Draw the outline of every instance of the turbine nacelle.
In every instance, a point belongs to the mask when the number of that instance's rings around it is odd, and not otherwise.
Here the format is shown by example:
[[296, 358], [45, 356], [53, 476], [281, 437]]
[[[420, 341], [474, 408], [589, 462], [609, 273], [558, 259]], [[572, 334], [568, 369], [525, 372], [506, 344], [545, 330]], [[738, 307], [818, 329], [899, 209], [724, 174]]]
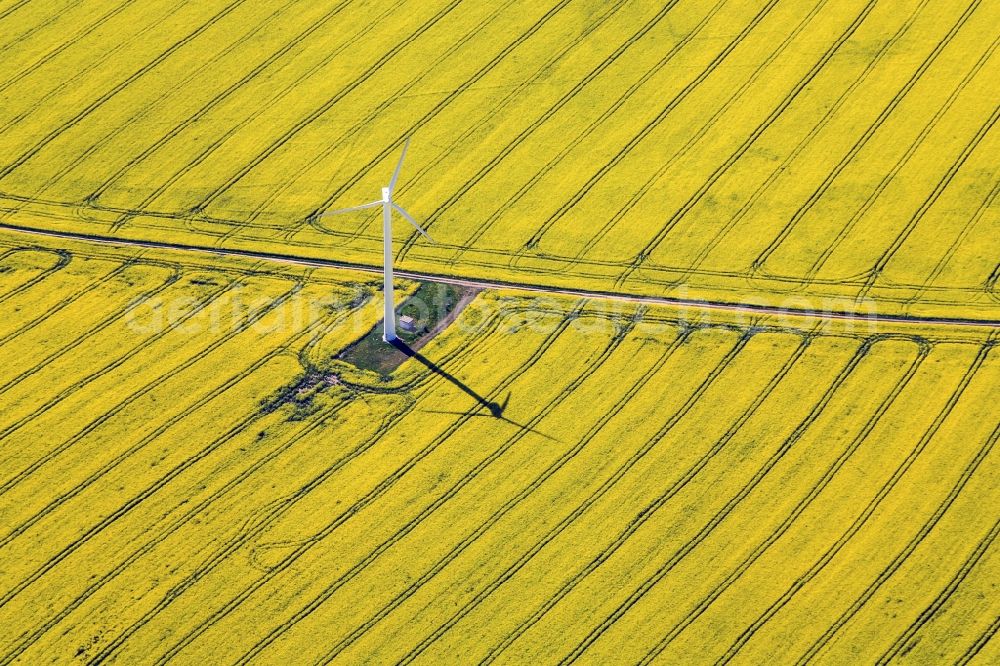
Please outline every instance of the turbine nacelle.
[[381, 206], [385, 208], [393, 209], [407, 219], [414, 228], [429, 241], [435, 242], [412, 216], [404, 209], [392, 200], [392, 195], [399, 177], [402, 165], [411, 139], [407, 138], [405, 144], [389, 185], [381, 188], [381, 199], [356, 206], [323, 212], [320, 217], [327, 217]]

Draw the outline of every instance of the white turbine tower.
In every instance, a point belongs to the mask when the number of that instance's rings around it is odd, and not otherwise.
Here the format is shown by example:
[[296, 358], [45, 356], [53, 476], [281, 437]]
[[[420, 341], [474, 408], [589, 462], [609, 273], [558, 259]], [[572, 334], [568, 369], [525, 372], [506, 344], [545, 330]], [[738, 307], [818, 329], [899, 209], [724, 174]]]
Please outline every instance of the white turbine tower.
[[381, 206], [383, 213], [384, 288], [384, 329], [383, 340], [390, 343], [397, 339], [393, 292], [393, 265], [391, 220], [393, 208], [406, 218], [420, 234], [433, 243], [433, 240], [408, 212], [393, 201], [392, 197], [410, 141], [408, 137], [388, 187], [381, 188], [382, 198], [362, 205], [326, 212], [322, 216], [328, 216]]

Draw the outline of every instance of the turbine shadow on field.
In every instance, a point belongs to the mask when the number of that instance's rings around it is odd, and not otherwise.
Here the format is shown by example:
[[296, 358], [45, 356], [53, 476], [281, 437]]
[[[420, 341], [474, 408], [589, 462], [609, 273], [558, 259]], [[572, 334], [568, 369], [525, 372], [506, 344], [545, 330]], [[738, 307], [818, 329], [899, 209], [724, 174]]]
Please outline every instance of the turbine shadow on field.
[[[482, 406], [488, 410], [491, 417], [499, 419], [552, 441], [558, 440], [527, 425], [519, 423], [505, 416], [504, 412], [510, 399], [509, 391], [502, 403], [488, 400], [456, 377], [449, 373], [398, 338], [390, 343], [403, 354], [419, 362], [437, 375], [448, 381], [473, 398]], [[462, 412], [442, 410], [423, 410], [432, 413], [450, 414], [465, 416], [469, 412]], [[475, 416], [486, 416], [486, 414], [471, 414]]]

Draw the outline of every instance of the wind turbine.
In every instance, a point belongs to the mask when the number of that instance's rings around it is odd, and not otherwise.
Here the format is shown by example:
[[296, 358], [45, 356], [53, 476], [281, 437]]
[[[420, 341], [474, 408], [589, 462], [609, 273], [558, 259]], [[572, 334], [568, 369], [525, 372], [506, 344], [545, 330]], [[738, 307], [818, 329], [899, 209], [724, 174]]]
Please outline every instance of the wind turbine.
[[381, 206], [383, 213], [384, 286], [384, 326], [383, 341], [391, 343], [397, 339], [393, 291], [393, 265], [392, 242], [392, 210], [394, 209], [409, 221], [417, 231], [430, 241], [435, 242], [407, 211], [393, 201], [392, 197], [410, 141], [411, 140], [407, 138], [389, 185], [381, 188], [382, 198], [365, 204], [322, 213], [324, 217]]

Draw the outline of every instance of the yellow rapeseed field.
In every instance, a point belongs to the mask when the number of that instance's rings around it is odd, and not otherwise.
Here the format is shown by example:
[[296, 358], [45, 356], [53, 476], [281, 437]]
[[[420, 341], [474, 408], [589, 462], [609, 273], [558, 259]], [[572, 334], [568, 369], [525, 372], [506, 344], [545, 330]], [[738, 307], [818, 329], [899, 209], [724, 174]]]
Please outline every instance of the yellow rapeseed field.
[[386, 380], [338, 361], [335, 352], [376, 321], [378, 300], [359, 297], [370, 285], [347, 274], [210, 259], [191, 253], [135, 253], [53, 241], [25, 247], [9, 232], [0, 237], [2, 340], [0, 648], [3, 663], [151, 663], [478, 662], [761, 661], [800, 655], [834, 663], [896, 657], [936, 663], [980, 655], [996, 631], [998, 464], [1000, 359], [993, 335], [985, 331], [701, 313], [506, 293], [483, 293], [456, 323]]
[[301, 3], [284, 0], [136, 0], [80, 3], [11, 2], [0, 14], [0, 203], [9, 224], [212, 246], [266, 249], [373, 264], [380, 262], [380, 231], [375, 213], [320, 219], [324, 209], [371, 200], [385, 182], [406, 136], [414, 140], [399, 196], [410, 211], [427, 222], [438, 245], [417, 244], [411, 229], [398, 228], [398, 256], [405, 268], [596, 289], [732, 300], [752, 297], [777, 304], [796, 298], [845, 310], [856, 297], [875, 300], [884, 311], [924, 314], [997, 313], [997, 177], [996, 173], [1000, 6], [988, 0], [663, 0], [579, 0], [467, 2], [456, 0], [335, 0]]
[[[1000, 337], [999, 3], [988, 0], [320, 0], [0, 0], [0, 664], [604, 663], [1000, 663]], [[412, 142], [396, 197], [436, 238], [427, 244], [405, 222], [395, 225], [396, 268], [497, 283], [391, 373], [377, 374], [344, 360], [382, 319], [381, 276], [304, 259], [382, 268], [382, 237], [377, 210], [324, 218], [323, 211], [370, 201], [387, 182], [407, 138]], [[702, 308], [620, 298], [627, 294], [713, 302]], [[400, 301], [418, 285], [400, 280]]]

